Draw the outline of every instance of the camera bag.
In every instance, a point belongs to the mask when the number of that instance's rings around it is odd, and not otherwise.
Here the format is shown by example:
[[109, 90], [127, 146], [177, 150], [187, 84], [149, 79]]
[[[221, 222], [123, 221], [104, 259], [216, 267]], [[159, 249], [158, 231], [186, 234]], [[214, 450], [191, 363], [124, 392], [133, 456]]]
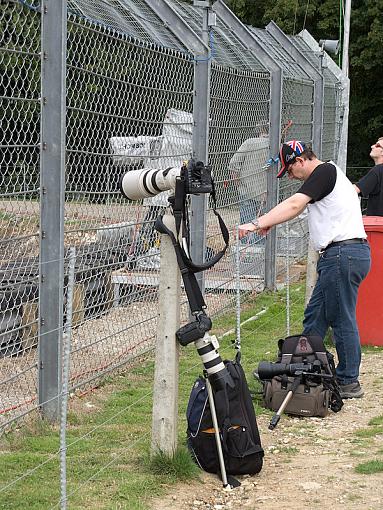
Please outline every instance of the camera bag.
[[[222, 390], [214, 391], [214, 399], [226, 471], [228, 475], [256, 474], [262, 469], [264, 452], [262, 448], [253, 405], [244, 372], [240, 362], [240, 353], [237, 353], [235, 361], [225, 361], [225, 366], [230, 373], [235, 383], [234, 387], [228, 387]], [[215, 435], [209, 403], [206, 381], [203, 377], [199, 377], [194, 384], [190, 396], [187, 408], [187, 443], [195, 461], [203, 470], [212, 473], [219, 473], [220, 467]]]
[[[336, 378], [334, 358], [332, 354], [326, 350], [322, 338], [316, 335], [294, 335], [278, 341], [279, 352], [276, 363], [289, 364], [301, 363], [311, 367], [316, 362], [320, 361], [320, 371], [302, 375], [298, 373], [294, 376], [289, 376], [285, 374], [275, 376], [270, 380], [263, 381], [263, 398], [265, 407], [277, 412], [288, 393], [292, 388], [294, 381], [299, 376], [301, 380], [283, 412], [297, 416], [311, 416], [326, 417], [330, 409], [337, 413], [343, 405]], [[321, 378], [319, 374], [325, 374], [327, 378]]]

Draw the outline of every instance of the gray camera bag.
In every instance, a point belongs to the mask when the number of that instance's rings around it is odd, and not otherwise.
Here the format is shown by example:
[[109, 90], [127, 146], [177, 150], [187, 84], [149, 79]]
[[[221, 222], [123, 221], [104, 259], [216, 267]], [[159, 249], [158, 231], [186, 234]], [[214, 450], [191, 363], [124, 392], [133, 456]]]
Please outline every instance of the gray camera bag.
[[[320, 336], [312, 335], [294, 335], [278, 341], [279, 350], [277, 363], [290, 364], [297, 363], [312, 364], [316, 361], [320, 360], [321, 373], [332, 375], [332, 379], [322, 379], [315, 374], [302, 378], [302, 382], [295, 391], [292, 398], [288, 403], [284, 411], [287, 414], [298, 416], [312, 416], [325, 417], [329, 412], [329, 407], [335, 411], [336, 405], [341, 397], [337, 393], [337, 385], [335, 375], [335, 367], [332, 354], [327, 351]], [[263, 381], [263, 396], [265, 408], [277, 411], [291, 388], [295, 378], [287, 375], [278, 375], [267, 381]]]

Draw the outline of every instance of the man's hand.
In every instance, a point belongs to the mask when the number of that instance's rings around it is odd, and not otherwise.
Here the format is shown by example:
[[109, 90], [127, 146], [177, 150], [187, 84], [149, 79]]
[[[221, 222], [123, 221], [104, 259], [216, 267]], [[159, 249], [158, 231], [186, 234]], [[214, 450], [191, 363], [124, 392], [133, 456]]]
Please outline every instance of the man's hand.
[[257, 233], [257, 234], [265, 236], [269, 231], [270, 227], [266, 228], [262, 228], [262, 227], [258, 228], [252, 223], [248, 223], [240, 225], [239, 226], [239, 238], [241, 239], [246, 236], [250, 233]]

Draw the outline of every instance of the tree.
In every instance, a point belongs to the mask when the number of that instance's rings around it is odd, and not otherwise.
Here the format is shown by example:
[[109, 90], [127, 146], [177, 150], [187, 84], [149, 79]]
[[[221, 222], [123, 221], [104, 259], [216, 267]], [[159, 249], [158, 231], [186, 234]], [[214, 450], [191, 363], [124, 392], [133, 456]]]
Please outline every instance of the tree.
[[[380, 79], [383, 61], [383, 0], [352, 0], [349, 52], [349, 72], [351, 88], [350, 101], [348, 160], [348, 166], [372, 166], [369, 156], [370, 146], [379, 136], [383, 136], [383, 121], [382, 117], [383, 85]], [[339, 33], [343, 26], [339, 0], [250, 0], [227, 0], [227, 4], [244, 23], [263, 28], [272, 20], [287, 34], [295, 34], [305, 27], [316, 40], [323, 39], [340, 39]], [[357, 175], [349, 172], [350, 178], [356, 179]]]

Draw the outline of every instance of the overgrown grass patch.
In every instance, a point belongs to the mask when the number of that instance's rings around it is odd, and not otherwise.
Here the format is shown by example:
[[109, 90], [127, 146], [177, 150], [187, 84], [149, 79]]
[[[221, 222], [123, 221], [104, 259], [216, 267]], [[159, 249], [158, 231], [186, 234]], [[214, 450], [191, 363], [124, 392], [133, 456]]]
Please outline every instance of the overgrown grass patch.
[[200, 473], [199, 469], [192, 459], [189, 452], [185, 446], [178, 447], [173, 456], [161, 451], [153, 455], [147, 455], [147, 460], [146, 465], [151, 472], [157, 475], [164, 475], [168, 476], [170, 481], [197, 479]]
[[358, 429], [355, 433], [355, 435], [359, 438], [372, 438], [383, 434], [383, 415], [379, 415], [379, 416], [371, 418], [368, 423], [367, 427], [362, 429]]
[[[355, 445], [357, 445], [357, 450], [353, 449], [349, 454], [356, 457], [365, 457], [368, 452], [368, 456], [379, 455], [383, 454], [383, 449], [379, 448], [383, 434], [383, 415], [379, 415], [370, 419], [366, 427], [356, 430], [354, 434], [354, 438], [350, 441]], [[357, 465], [357, 468], [364, 469], [367, 471], [359, 471], [368, 474], [368, 469], [376, 469], [369, 466], [370, 462], [376, 463], [381, 461], [371, 461]]]

